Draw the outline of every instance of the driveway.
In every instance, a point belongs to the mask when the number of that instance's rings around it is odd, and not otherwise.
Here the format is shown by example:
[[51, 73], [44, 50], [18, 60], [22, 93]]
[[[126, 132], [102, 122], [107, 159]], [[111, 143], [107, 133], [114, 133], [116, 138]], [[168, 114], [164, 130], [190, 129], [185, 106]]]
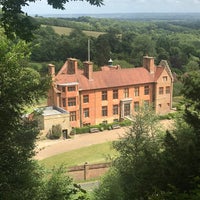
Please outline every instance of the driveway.
[[[76, 135], [72, 138], [63, 140], [64, 139], [54, 140], [42, 140], [37, 142], [37, 146], [36, 151], [37, 153], [35, 157], [37, 160], [41, 160], [55, 155], [69, 151], [80, 148], [89, 146], [94, 144], [98, 144], [110, 141], [118, 140], [121, 136], [122, 138], [128, 129], [127, 127], [123, 128], [111, 130], [107, 130], [102, 132], [92, 133], [82, 134]], [[169, 120], [163, 120], [162, 119], [161, 124], [164, 129], [171, 129], [173, 121]]]
[[35, 158], [38, 160], [41, 160], [55, 155], [69, 151], [80, 148], [89, 146], [94, 144], [98, 144], [110, 141], [118, 140], [121, 136], [122, 138], [125, 132], [126, 132], [127, 128], [119, 128], [121, 129], [108, 130], [101, 132], [94, 133], [80, 134], [76, 135], [72, 138], [71, 139], [47, 140], [42, 140], [37, 142], [36, 154]]

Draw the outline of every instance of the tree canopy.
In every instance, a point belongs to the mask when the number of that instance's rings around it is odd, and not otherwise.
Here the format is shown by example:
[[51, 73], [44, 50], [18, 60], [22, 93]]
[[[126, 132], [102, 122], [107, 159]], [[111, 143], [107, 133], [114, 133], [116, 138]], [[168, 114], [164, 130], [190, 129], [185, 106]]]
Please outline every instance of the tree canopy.
[[[22, 39], [26, 40], [30, 40], [33, 36], [33, 30], [34, 30], [39, 27], [38, 26], [38, 25], [34, 19], [23, 12], [22, 9], [23, 6], [28, 6], [30, 2], [36, 2], [36, 0], [20, 0], [16, 1], [10, 0], [0, 0], [0, 6], [2, 7], [2, 11], [1, 24], [4, 27], [6, 35], [10, 37], [11, 38], [13, 38], [15, 34], [21, 38]], [[73, 0], [47, 0], [47, 3], [56, 9], [64, 9], [64, 5], [68, 2]], [[100, 6], [103, 5], [103, 0], [84, 0], [92, 5]], [[77, 1], [81, 1], [79, 0], [74, 0]]]

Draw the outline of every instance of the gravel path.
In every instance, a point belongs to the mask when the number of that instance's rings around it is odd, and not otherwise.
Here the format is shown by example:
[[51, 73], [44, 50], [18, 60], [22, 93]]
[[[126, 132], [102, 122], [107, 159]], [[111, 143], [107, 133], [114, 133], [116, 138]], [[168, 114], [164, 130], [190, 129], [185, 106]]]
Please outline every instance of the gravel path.
[[[37, 142], [37, 146], [36, 151], [37, 153], [35, 157], [37, 160], [41, 160], [52, 156], [72, 150], [80, 148], [89, 146], [95, 144], [103, 143], [105, 142], [117, 140], [124, 135], [127, 130], [127, 128], [122, 128], [118, 129], [107, 131], [100, 132], [76, 135], [72, 138], [63, 140], [64, 139], [54, 140], [42, 140]], [[166, 129], [170, 129], [172, 126], [172, 121], [168, 120], [163, 120], [161, 123], [163, 128]]]

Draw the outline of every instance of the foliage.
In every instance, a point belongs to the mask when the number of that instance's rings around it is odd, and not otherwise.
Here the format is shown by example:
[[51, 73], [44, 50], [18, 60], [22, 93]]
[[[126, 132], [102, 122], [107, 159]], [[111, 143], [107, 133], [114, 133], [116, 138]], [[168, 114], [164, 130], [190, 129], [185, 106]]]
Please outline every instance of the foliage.
[[[115, 199], [116, 200], [120, 200], [124, 199], [124, 196], [123, 191], [120, 185], [119, 186], [120, 178], [120, 177], [117, 170], [115, 168], [111, 168], [111, 170], [101, 179], [99, 187], [93, 192], [92, 199], [97, 200], [111, 200]], [[111, 180], [113, 181], [110, 181]]]
[[174, 97], [179, 96], [181, 95], [183, 87], [183, 83], [180, 81], [175, 81], [173, 85], [173, 95]]
[[200, 93], [197, 91], [200, 91], [200, 71], [198, 70], [196, 71], [194, 71], [185, 75], [183, 79], [184, 88], [183, 92], [185, 99], [186, 102], [185, 117], [186, 122], [190, 124], [193, 128], [194, 127], [197, 132], [200, 131], [200, 122], [199, 124], [200, 118], [200, 97], [198, 93]]
[[1, 129], [0, 134], [1, 139], [0, 142], [0, 193], [2, 199], [34, 199], [37, 195], [37, 188], [39, 187], [40, 179], [39, 171], [36, 170], [34, 161], [31, 159], [34, 155], [35, 141], [39, 132], [34, 121], [28, 121], [23, 118], [25, 107], [34, 103], [43, 95], [44, 95], [48, 87], [48, 82], [44, 79], [34, 70], [28, 67], [29, 46], [22, 41], [15, 43], [9, 40], [1, 32], [0, 39], [1, 40], [0, 47], [0, 125]]
[[44, 196], [41, 198], [44, 200], [54, 199], [55, 200], [85, 200], [89, 199], [87, 196], [86, 192], [80, 188], [74, 185], [72, 179], [67, 176], [66, 174], [66, 170], [62, 165], [61, 167], [53, 169], [49, 178], [45, 181], [44, 190]]
[[107, 123], [109, 124], [107, 124], [103, 123], [98, 125], [94, 125], [86, 126], [78, 128], [74, 128], [72, 131], [72, 134], [81, 134], [88, 133], [90, 132], [90, 128], [97, 128], [101, 131], [106, 130], [110, 130], [112, 129], [112, 125], [115, 124], [120, 124], [118, 125], [123, 127], [125, 126], [129, 126], [131, 125], [131, 121], [129, 120], [124, 120], [120, 122]]
[[[116, 172], [116, 177], [109, 177], [109, 175], [100, 187], [96, 192], [105, 193], [101, 195], [106, 197], [104, 199], [110, 199], [110, 191], [112, 195], [112, 193], [114, 190], [113, 186], [116, 188], [120, 188], [121, 194], [122, 196], [118, 199], [136, 199], [147, 198], [148, 194], [154, 190], [154, 182], [158, 175], [157, 171], [159, 164], [159, 156], [161, 144], [160, 146], [159, 141], [160, 129], [157, 125], [157, 117], [150, 111], [141, 111], [135, 116], [131, 119], [133, 120], [131, 128], [121, 140], [114, 142], [114, 148], [119, 152], [119, 156], [114, 160], [113, 167]], [[107, 188], [106, 186], [111, 186], [111, 188]]]
[[32, 159], [35, 154], [35, 142], [39, 133], [36, 122], [25, 118], [23, 115], [25, 112], [25, 107], [35, 103], [44, 94], [48, 88], [49, 84], [47, 80], [42, 79], [38, 73], [32, 69], [28, 68], [29, 46], [21, 41], [14, 43], [9, 40], [1, 33], [0, 55], [0, 120], [0, 125], [1, 129], [0, 136], [1, 137], [0, 144], [0, 189], [1, 199], [23, 200], [32, 199], [30, 200], [59, 199], [88, 199], [86, 193], [79, 188], [74, 186], [71, 179], [64, 173], [63, 169], [56, 170], [50, 175], [46, 176], [45, 172], [38, 166], [37, 162]]
[[[15, 38], [15, 34], [21, 38], [27, 41], [31, 40], [33, 36], [33, 31], [37, 29], [38, 25], [33, 18], [29, 16], [22, 11], [22, 7], [25, 6], [29, 5], [29, 2], [35, 2], [35, 0], [29, 0], [17, 1], [13, 2], [12, 0], [8, 0], [4, 1], [2, 0], [0, 1], [0, 5], [2, 8], [2, 14], [1, 23], [3, 27], [5, 30], [6, 35], [11, 38]], [[70, 1], [68, 0], [49, 0], [46, 2], [54, 8], [59, 9], [64, 9], [64, 4]], [[92, 5], [100, 6], [103, 5], [103, 0], [84, 0]]]
[[168, 119], [166, 120], [176, 119], [177, 112], [176, 114], [176, 112], [172, 112], [170, 113], [169, 113], [165, 115], [160, 115], [158, 116], [159, 120], [163, 120]]
[[48, 138], [51, 139], [59, 139], [61, 137], [62, 133], [62, 128], [60, 124], [56, 124], [58, 125], [53, 125], [51, 130], [49, 130], [49, 133], [47, 135]]

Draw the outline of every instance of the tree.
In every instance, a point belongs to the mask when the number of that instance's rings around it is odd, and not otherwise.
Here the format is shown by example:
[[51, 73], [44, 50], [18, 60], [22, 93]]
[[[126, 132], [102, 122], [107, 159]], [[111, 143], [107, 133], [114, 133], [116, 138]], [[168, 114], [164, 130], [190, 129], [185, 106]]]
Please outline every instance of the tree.
[[34, 155], [35, 141], [39, 132], [34, 121], [24, 120], [23, 116], [25, 113], [25, 106], [33, 104], [36, 101], [46, 92], [49, 85], [46, 80], [40, 77], [39, 73], [28, 67], [29, 46], [22, 41], [15, 43], [9, 40], [1, 33], [0, 38], [1, 41], [0, 46], [0, 126], [1, 128], [0, 135], [0, 193], [2, 199], [37, 199], [38, 192], [37, 191], [40, 184], [40, 173], [36, 168], [35, 161], [31, 159]]
[[185, 115], [185, 120], [190, 126], [194, 128], [196, 132], [198, 137], [200, 136], [198, 132], [200, 131], [200, 98], [199, 94], [200, 88], [200, 70], [196, 70], [198, 71], [193, 71], [189, 73], [184, 76], [183, 81], [184, 87], [183, 92], [185, 99], [185, 108], [186, 106], [184, 117]]
[[134, 59], [134, 65], [137, 66], [141, 66], [142, 62], [142, 60], [141, 60], [144, 55], [155, 56], [156, 56], [155, 43], [152, 39], [151, 37], [146, 34], [141, 34], [134, 38], [134, 42], [130, 45], [132, 45], [132, 50], [131, 54], [133, 59]]
[[41, 200], [89, 200], [89, 198], [85, 190], [81, 189], [78, 185], [74, 184], [73, 183], [72, 179], [67, 176], [65, 167], [61, 166], [58, 168], [54, 168], [51, 173], [48, 177], [47, 180], [44, 181], [43, 189], [44, 191]]
[[46, 27], [42, 27], [36, 31], [35, 30], [34, 38], [32, 42], [32, 50], [31, 59], [34, 61], [40, 62], [51, 61], [57, 61], [60, 59], [57, 57], [58, 51], [59, 53], [59, 48], [61, 48], [61, 47], [60, 43], [61, 39], [60, 35], [56, 34], [52, 27], [48, 27], [48, 26]]
[[[32, 18], [23, 12], [22, 9], [23, 6], [27, 6], [29, 2], [35, 2], [35, 0], [22, 0], [18, 1], [8, 0], [0, 0], [0, 5], [2, 8], [2, 14], [1, 23], [5, 30], [6, 35], [12, 38], [16, 35], [25, 40], [31, 40], [33, 36], [33, 30], [37, 29], [38, 25], [33, 18]], [[52, 6], [53, 8], [58, 9], [64, 9], [64, 4], [72, 0], [47, 0], [48, 4]], [[100, 6], [103, 5], [103, 0], [84, 0], [92, 5]]]
[[[120, 140], [113, 143], [114, 147], [119, 153], [119, 156], [114, 160], [113, 164], [113, 168], [107, 178], [103, 182], [100, 186], [100, 188], [94, 193], [98, 194], [99, 193], [103, 195], [105, 200], [110, 199], [110, 193], [113, 193], [115, 190], [121, 193], [120, 197], [117, 195], [116, 199], [132, 199], [147, 199], [149, 194], [153, 193], [156, 182], [159, 182], [159, 161], [160, 147], [161, 147], [159, 142], [160, 138], [160, 128], [158, 127], [157, 118], [153, 113], [154, 112], [147, 110], [149, 111], [141, 111], [131, 118], [133, 121], [131, 127], [124, 137]], [[102, 199], [104, 198], [97, 197], [97, 199]]]
[[101, 35], [97, 38], [95, 46], [96, 51], [95, 54], [95, 58], [94, 58], [97, 64], [99, 65], [103, 65], [107, 64], [109, 59], [110, 59], [111, 55], [110, 56], [111, 52], [111, 47], [109, 41], [108, 34], [104, 34], [106, 35]]

